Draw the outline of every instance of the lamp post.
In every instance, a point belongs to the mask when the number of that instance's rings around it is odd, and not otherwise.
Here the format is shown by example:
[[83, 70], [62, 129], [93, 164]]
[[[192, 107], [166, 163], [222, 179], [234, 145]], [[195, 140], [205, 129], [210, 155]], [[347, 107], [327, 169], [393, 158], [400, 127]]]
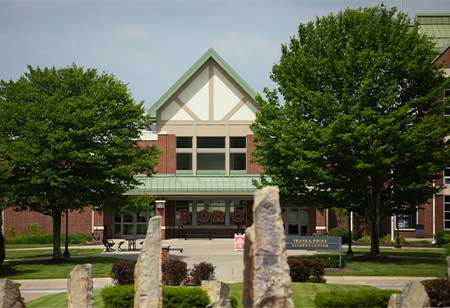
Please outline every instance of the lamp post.
[[348, 250], [346, 254], [349, 255], [353, 255], [352, 246], [352, 215], [350, 210], [348, 210], [348, 238], [349, 236], [348, 243]]
[[400, 240], [399, 227], [399, 223], [398, 214], [395, 215], [396, 225], [396, 242], [394, 247], [397, 248], [401, 248]]
[[66, 210], [65, 217], [66, 221], [65, 236], [66, 234], [65, 241], [65, 249], [63, 255], [64, 258], [70, 258], [70, 255], [68, 247], [68, 214], [69, 212], [67, 208]]

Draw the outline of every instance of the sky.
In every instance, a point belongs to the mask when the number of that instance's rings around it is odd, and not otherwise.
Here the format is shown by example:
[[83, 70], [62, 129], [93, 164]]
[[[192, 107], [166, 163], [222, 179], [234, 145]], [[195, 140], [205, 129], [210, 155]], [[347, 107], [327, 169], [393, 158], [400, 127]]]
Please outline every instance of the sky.
[[[372, 6], [379, 5], [382, 1], [360, 0], [315, 0], [279, 1], [211, 0], [111, 1], [87, 0], [83, 1], [49, 0], [8, 1], [0, 0], [0, 80], [16, 79], [24, 73], [27, 65], [64, 67], [73, 63], [111, 73], [127, 84], [136, 101], [143, 101], [147, 109], [211, 46], [260, 94], [264, 87], [275, 88], [270, 79], [271, 67], [279, 60], [281, 44], [287, 42], [296, 32], [298, 25], [313, 20], [317, 17], [340, 11], [348, 7]], [[450, 12], [450, 0], [388, 0], [383, 3], [388, 6], [403, 6], [403, 11], [413, 18], [416, 13], [429, 13]]]

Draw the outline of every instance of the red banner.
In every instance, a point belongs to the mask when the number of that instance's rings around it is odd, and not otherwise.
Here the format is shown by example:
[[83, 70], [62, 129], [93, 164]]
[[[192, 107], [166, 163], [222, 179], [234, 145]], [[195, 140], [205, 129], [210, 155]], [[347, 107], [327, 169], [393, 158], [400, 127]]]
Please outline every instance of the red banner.
[[244, 250], [245, 246], [245, 234], [235, 234], [234, 237], [234, 250], [236, 251], [240, 251]]

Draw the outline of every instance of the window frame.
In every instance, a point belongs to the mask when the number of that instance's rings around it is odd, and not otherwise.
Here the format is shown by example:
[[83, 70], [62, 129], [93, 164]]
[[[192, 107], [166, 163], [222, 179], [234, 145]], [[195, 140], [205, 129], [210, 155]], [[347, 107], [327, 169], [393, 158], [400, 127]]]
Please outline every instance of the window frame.
[[[450, 205], [450, 199], [450, 195], [443, 195], [443, 229], [446, 230], [450, 230], [450, 226], [449, 228], [446, 228], [446, 222], [447, 220], [450, 224], [450, 219], [446, 219], [445, 216], [446, 213], [450, 213], [450, 209], [448, 210], [447, 211], [445, 207], [446, 203]], [[448, 197], [449, 199], [449, 201], [446, 201], [446, 197]]]

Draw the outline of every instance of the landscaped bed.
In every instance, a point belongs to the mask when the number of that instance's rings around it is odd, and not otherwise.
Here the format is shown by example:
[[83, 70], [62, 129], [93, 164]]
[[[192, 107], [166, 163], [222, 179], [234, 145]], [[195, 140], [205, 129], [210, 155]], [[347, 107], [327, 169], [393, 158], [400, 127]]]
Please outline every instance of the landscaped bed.
[[[52, 249], [41, 249], [19, 250], [12, 250], [6, 249], [6, 259], [20, 259], [29, 258], [46, 257], [50, 257], [54, 254]], [[103, 252], [103, 248], [75, 248], [73, 249], [69, 249], [70, 255], [73, 256], [85, 255], [96, 254]]]
[[[314, 301], [315, 295], [320, 292], [336, 291], [341, 290], [355, 291], [366, 290], [374, 290], [375, 288], [364, 286], [338, 285], [330, 284], [306, 283], [293, 283], [292, 286], [293, 294], [292, 298], [296, 307], [308, 307], [315, 308]], [[40, 307], [53, 308], [67, 308], [67, 293], [60, 293], [46, 296], [36, 299], [27, 303], [27, 308], [36, 308]], [[238, 301], [238, 307], [243, 307], [241, 302], [243, 286], [242, 283], [234, 283], [230, 284], [230, 296], [235, 297]], [[94, 308], [103, 308], [104, 304], [101, 295], [101, 290], [96, 290], [94, 293], [95, 299]]]

